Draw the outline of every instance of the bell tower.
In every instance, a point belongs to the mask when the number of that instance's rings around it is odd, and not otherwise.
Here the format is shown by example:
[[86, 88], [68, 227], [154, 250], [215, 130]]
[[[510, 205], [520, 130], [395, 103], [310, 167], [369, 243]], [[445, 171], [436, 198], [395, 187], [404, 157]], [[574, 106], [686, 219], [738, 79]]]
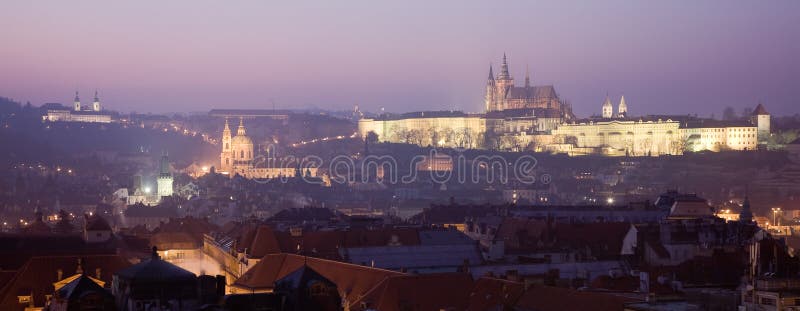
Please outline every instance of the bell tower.
[[74, 111], [80, 111], [81, 109], [81, 105], [78, 91], [75, 92], [74, 105]]
[[232, 141], [231, 132], [227, 118], [225, 118], [225, 123], [222, 136], [222, 151], [220, 157], [220, 167], [222, 171], [230, 172], [232, 167], [232, 151], [231, 143]]
[[101, 110], [101, 106], [97, 91], [95, 91], [94, 99], [92, 107], [92, 110], [98, 112]]

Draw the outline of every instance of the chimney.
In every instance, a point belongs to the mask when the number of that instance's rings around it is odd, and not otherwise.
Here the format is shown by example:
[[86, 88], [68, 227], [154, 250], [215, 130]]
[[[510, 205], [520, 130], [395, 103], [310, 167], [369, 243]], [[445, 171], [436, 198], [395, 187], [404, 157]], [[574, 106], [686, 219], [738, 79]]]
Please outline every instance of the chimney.
[[97, 279], [101, 279], [101, 268], [96, 268], [95, 271], [95, 276]]
[[58, 269], [57, 272], [57, 281], [59, 281], [63, 279], [63, 271], [62, 269]]

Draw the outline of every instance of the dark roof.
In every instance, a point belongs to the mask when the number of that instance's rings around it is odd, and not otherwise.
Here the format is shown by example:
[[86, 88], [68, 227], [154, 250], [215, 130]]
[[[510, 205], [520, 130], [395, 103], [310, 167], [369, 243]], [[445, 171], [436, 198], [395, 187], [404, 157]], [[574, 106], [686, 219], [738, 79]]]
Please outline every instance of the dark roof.
[[193, 273], [161, 259], [155, 252], [155, 247], [151, 259], [122, 270], [115, 273], [118, 277], [136, 282], [148, 283], [153, 282], [177, 282], [196, 279], [196, 275]]
[[585, 310], [590, 306], [592, 310], [604, 311], [606, 310], [610, 311], [623, 310], [626, 303], [638, 301], [633, 299], [620, 296], [610, 293], [588, 292], [565, 288], [538, 285], [534, 285], [527, 290], [517, 302], [516, 308], [524, 310], [551, 311], [549, 310], [558, 311]]
[[405, 310], [409, 306], [413, 306], [413, 310], [462, 310], [466, 309], [473, 284], [472, 277], [466, 273], [443, 273], [439, 274], [407, 275], [389, 276], [357, 300], [352, 303], [350, 309], [355, 311], [370, 310], [393, 311]]
[[108, 222], [102, 217], [98, 215], [88, 216], [86, 222], [87, 222], [86, 227], [86, 231], [111, 231], [112, 229]]
[[544, 86], [522, 87], [513, 87], [509, 88], [506, 98], [511, 99], [523, 99], [546, 98], [550, 98], [554, 99], [558, 97], [557, 96], [554, 87], [551, 85]]
[[459, 117], [480, 116], [465, 113], [461, 111], [420, 111], [416, 112], [411, 112], [400, 114], [393, 114], [385, 113], [380, 115], [375, 118], [377, 120], [395, 120], [413, 118], [436, 118], [455, 117]]
[[760, 102], [753, 111], [752, 114], [753, 116], [760, 115], [767, 115], [769, 114], [765, 108]]
[[[33, 299], [36, 306], [44, 306], [45, 300], [45, 295], [50, 295], [54, 292], [53, 283], [59, 281], [57, 271], [62, 270], [62, 279], [67, 278], [78, 271], [78, 262], [80, 261], [81, 269], [87, 274], [110, 284], [112, 280], [112, 275], [121, 269], [131, 265], [119, 255], [72, 255], [70, 256], [47, 256], [30, 258], [18, 271], [14, 277], [0, 291], [0, 310], [15, 310], [19, 309], [18, 294], [23, 293], [33, 294]], [[97, 278], [96, 272], [101, 273]]]
[[84, 294], [93, 292], [100, 293], [107, 298], [113, 298], [113, 296], [105, 289], [84, 274], [68, 283], [58, 290], [58, 297], [70, 300], [74, 299], [78, 299], [84, 296]]

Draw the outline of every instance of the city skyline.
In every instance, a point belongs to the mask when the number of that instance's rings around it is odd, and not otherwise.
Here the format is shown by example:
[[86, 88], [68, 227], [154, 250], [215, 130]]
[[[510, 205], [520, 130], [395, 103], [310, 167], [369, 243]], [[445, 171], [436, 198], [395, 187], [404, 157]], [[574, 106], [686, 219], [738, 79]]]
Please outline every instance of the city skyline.
[[633, 114], [693, 114], [721, 116], [724, 108], [731, 105], [738, 113], [763, 101], [774, 115], [795, 114], [800, 89], [794, 87], [800, 76], [798, 33], [797, 2], [783, 1], [760, 5], [743, 2], [669, 3], [645, 4], [622, 1], [601, 4], [511, 3], [501, 7], [488, 3], [380, 4], [357, 2], [312, 5], [303, 7], [281, 4], [249, 3], [230, 6], [191, 2], [113, 4], [88, 1], [65, 5], [10, 1], [2, 4], [0, 35], [5, 43], [0, 55], [0, 94], [37, 105], [54, 101], [69, 105], [76, 89], [86, 101], [98, 89], [107, 110], [153, 112], [203, 111], [216, 108], [276, 108], [348, 110], [357, 104], [364, 110], [402, 112], [422, 110], [447, 110], [482, 111], [485, 77], [489, 65], [499, 66], [503, 53], [508, 55], [511, 74], [520, 83], [529, 67], [533, 85], [555, 85], [561, 98], [571, 103], [577, 116], [597, 115], [607, 92], [616, 100], [624, 94]]

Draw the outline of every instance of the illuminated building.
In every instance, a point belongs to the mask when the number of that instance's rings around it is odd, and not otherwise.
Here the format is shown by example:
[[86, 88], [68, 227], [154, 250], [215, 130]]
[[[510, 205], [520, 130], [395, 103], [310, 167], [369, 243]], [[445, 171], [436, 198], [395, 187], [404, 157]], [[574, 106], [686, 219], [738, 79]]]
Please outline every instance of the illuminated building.
[[[246, 178], [259, 178], [264, 179], [284, 177], [294, 177], [300, 175], [307, 176], [316, 176], [317, 172], [317, 168], [313, 167], [304, 168], [300, 171], [300, 167], [296, 165], [290, 166], [283, 166], [275, 165], [275, 158], [265, 157], [258, 157], [253, 150], [255, 150], [253, 140], [246, 133], [246, 129], [243, 122], [243, 118], [240, 118], [240, 122], [237, 130], [236, 136], [231, 137], [231, 131], [227, 119], [226, 120], [222, 135], [222, 149], [220, 155], [220, 172], [228, 174], [231, 176], [239, 175]], [[261, 163], [263, 159], [265, 166], [256, 166]]]
[[170, 171], [169, 163], [167, 154], [166, 153], [162, 155], [160, 163], [160, 170], [159, 174], [157, 178], [157, 191], [159, 197], [168, 197], [173, 195], [173, 177]]
[[43, 121], [56, 122], [73, 122], [96, 123], [108, 123], [112, 122], [111, 114], [101, 112], [101, 104], [96, 91], [95, 96], [91, 107], [84, 109], [81, 104], [78, 92], [76, 92], [72, 110], [63, 108], [55, 107], [52, 109], [47, 109], [46, 115], [42, 116]]

